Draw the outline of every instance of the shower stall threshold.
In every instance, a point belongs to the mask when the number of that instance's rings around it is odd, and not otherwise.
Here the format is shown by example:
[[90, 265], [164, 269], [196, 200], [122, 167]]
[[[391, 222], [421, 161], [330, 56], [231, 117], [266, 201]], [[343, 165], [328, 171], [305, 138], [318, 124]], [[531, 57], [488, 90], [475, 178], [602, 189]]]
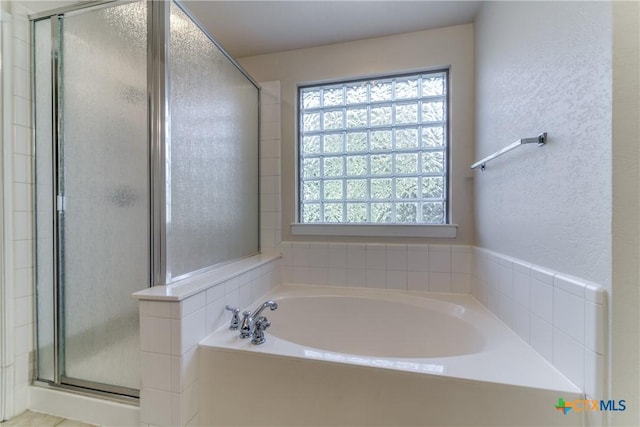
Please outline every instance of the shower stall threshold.
[[57, 416], [92, 424], [106, 426], [140, 425], [140, 411], [138, 399], [124, 397], [120, 398], [113, 395], [104, 394], [98, 395], [83, 391], [74, 387], [65, 387], [51, 386], [47, 383], [35, 382], [29, 389], [29, 410]]

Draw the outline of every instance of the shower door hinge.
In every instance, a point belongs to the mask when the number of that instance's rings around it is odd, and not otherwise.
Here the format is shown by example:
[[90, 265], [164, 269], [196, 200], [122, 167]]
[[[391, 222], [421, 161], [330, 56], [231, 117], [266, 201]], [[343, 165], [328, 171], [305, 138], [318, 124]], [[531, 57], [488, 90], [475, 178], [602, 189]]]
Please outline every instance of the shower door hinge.
[[64, 195], [57, 195], [57, 207], [56, 207], [58, 212], [62, 212], [65, 210], [65, 206], [66, 198]]

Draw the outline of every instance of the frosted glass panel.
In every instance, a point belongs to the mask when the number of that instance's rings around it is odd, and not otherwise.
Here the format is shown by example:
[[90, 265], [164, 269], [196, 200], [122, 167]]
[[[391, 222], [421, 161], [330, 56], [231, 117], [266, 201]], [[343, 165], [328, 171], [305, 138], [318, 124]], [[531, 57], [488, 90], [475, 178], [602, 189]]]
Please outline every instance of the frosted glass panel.
[[38, 379], [54, 381], [54, 306], [53, 231], [54, 213], [52, 199], [53, 195], [52, 111], [51, 93], [52, 89], [51, 66], [51, 24], [49, 20], [35, 22], [35, 97], [36, 137], [35, 141], [36, 169], [36, 252], [37, 315]]
[[225, 261], [258, 252], [259, 221], [258, 194], [258, 90], [225, 56], [187, 16], [179, 7], [172, 3], [171, 10], [170, 68], [171, 134], [170, 173], [171, 181], [171, 216], [168, 263], [171, 273], [175, 277]]
[[146, 6], [143, 2], [65, 15], [63, 24], [62, 45], [63, 74], [61, 99], [64, 112], [64, 189], [65, 199], [63, 255], [64, 263], [64, 311], [65, 363], [63, 375], [69, 378], [139, 389], [139, 329], [137, 302], [130, 297], [131, 293], [149, 286], [149, 197], [146, 82]]

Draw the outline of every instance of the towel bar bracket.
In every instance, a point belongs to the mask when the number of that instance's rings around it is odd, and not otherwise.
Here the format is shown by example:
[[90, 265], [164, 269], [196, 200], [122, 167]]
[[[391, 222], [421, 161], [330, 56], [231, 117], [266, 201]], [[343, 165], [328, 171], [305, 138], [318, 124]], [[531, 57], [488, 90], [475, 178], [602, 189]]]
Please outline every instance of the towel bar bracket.
[[542, 146], [546, 144], [547, 134], [548, 133], [544, 132], [542, 133], [536, 137], [528, 138], [524, 138], [520, 140], [520, 144], [536, 143], [539, 145], [537, 146]]

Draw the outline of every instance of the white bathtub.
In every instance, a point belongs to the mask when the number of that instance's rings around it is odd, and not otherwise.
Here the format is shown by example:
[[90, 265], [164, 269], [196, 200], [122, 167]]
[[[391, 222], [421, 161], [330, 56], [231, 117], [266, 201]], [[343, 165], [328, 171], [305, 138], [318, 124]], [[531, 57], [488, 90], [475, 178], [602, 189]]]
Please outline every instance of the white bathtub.
[[237, 337], [238, 333], [223, 327], [200, 343], [199, 425], [303, 426], [308, 425], [582, 425], [581, 415], [564, 415], [553, 407], [560, 397], [570, 401], [582, 397], [582, 392], [469, 295], [413, 294], [365, 289], [300, 286], [282, 286], [266, 298], [277, 300], [279, 309], [264, 312], [273, 325], [266, 331], [267, 342], [258, 346]]

